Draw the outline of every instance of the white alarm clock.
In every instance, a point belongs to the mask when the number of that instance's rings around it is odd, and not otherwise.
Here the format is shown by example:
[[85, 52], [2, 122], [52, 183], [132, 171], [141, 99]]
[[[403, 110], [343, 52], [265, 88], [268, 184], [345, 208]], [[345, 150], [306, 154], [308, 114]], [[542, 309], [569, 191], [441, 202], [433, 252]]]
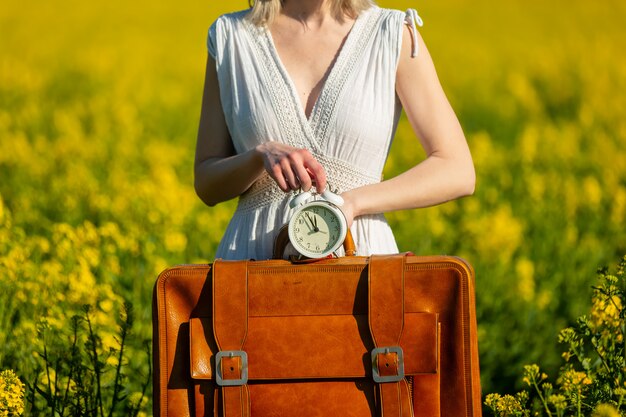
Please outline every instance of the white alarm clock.
[[[348, 230], [346, 218], [339, 207], [343, 204], [343, 198], [327, 189], [321, 194], [313, 194], [309, 192], [303, 192], [294, 197], [290, 203], [291, 208], [295, 209], [288, 223], [288, 234], [291, 243], [298, 253], [309, 258], [323, 258], [333, 253], [343, 244]], [[307, 201], [314, 196], [318, 198]]]

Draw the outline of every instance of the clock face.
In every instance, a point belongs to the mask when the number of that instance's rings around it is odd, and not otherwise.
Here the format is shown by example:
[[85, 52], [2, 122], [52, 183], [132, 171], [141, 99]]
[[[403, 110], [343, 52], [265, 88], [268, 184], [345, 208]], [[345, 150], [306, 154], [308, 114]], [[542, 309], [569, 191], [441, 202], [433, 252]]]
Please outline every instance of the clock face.
[[342, 212], [336, 207], [326, 202], [320, 201], [314, 201], [306, 204], [295, 212], [289, 223], [289, 235], [292, 243], [296, 250], [307, 257], [314, 258], [324, 257], [333, 252], [343, 243], [347, 230], [346, 222]]

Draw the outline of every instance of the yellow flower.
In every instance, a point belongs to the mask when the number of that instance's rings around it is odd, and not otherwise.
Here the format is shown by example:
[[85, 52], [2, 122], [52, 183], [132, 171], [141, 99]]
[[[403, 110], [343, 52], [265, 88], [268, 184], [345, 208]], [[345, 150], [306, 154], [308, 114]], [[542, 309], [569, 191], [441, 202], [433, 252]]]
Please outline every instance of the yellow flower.
[[556, 395], [550, 395], [548, 398], [548, 402], [554, 405], [557, 410], [562, 410], [566, 408], [567, 406], [567, 402], [565, 396], [558, 394], [554, 394]]
[[518, 279], [517, 284], [519, 294], [522, 299], [527, 302], [531, 301], [534, 297], [535, 291], [534, 268], [533, 262], [524, 257], [517, 261], [515, 266]]
[[609, 299], [604, 296], [594, 296], [592, 300], [592, 307], [590, 320], [592, 327], [597, 328], [605, 326], [615, 329], [618, 333], [622, 334], [619, 330], [621, 324], [620, 313], [622, 309], [621, 300], [616, 294]]
[[147, 405], [148, 401], [148, 397], [143, 394], [140, 392], [134, 392], [130, 394], [128, 399], [130, 403], [131, 404], [135, 407], [144, 407]]
[[[530, 386], [539, 381], [540, 375], [540, 369], [538, 365], [534, 364], [524, 366], [524, 373], [523, 382]], [[546, 374], [541, 374], [542, 376]]]
[[2, 195], [0, 193], [0, 224], [2, 224], [4, 220], [4, 213], [5, 209], [4, 208], [4, 204], [2, 199]]
[[599, 404], [594, 410], [592, 414], [592, 417], [621, 417], [619, 412], [611, 405], [607, 404]]
[[167, 250], [171, 252], [180, 252], [184, 251], [187, 245], [187, 237], [183, 233], [177, 232], [170, 232], [166, 235], [164, 243]]
[[585, 372], [581, 372], [570, 369], [563, 372], [557, 381], [565, 392], [571, 392], [578, 391], [582, 390], [583, 386], [592, 384], [592, 382], [589, 376]]
[[24, 396], [25, 386], [12, 370], [7, 370], [0, 372], [0, 416], [20, 416], [24, 411]]
[[582, 186], [583, 191], [583, 195], [585, 195], [585, 202], [593, 209], [597, 209], [601, 203], [602, 197], [602, 189], [596, 178], [589, 176], [584, 179]]
[[485, 405], [492, 409], [497, 416], [506, 417], [510, 417], [522, 415], [524, 408], [520, 400], [520, 398], [526, 399], [525, 395], [518, 395], [517, 398], [511, 395], [488, 394], [485, 399]]
[[620, 226], [624, 223], [624, 219], [626, 216], [626, 190], [623, 186], [618, 188], [614, 189], [612, 202], [611, 207], [611, 221], [616, 225]]
[[485, 400], [485, 405], [495, 410], [498, 402], [501, 397], [499, 394], [495, 393], [491, 393], [486, 395]]
[[467, 224], [468, 232], [475, 244], [476, 251], [482, 256], [486, 258], [494, 258], [505, 264], [509, 262], [524, 240], [524, 234], [525, 226], [524, 221], [514, 215], [512, 207], [507, 203], [501, 203], [498, 207], [491, 211], [487, 211], [474, 222]]

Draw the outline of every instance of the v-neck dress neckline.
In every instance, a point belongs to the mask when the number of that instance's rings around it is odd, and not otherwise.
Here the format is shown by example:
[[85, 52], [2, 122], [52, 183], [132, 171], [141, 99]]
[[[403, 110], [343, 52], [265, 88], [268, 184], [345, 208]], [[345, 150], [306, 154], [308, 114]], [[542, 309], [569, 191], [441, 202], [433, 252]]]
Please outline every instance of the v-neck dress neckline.
[[306, 102], [304, 105], [300, 99], [297, 87], [292, 76], [287, 69], [275, 43], [274, 38], [269, 27], [264, 27], [266, 39], [272, 56], [278, 69], [283, 77], [284, 81], [287, 85], [299, 109], [303, 114], [305, 119], [310, 123], [317, 108], [319, 100], [322, 96], [327, 86], [327, 82], [331, 79], [333, 74], [337, 69], [343, 55], [349, 54], [348, 48], [351, 44], [350, 41], [356, 28], [358, 22], [362, 15], [356, 18], [352, 23], [349, 30], [342, 40], [337, 50], [333, 59], [320, 80], [323, 84], [316, 98], [310, 113], [307, 117], [306, 112]]
[[292, 111], [310, 143], [292, 143], [297, 146], [311, 147], [315, 150], [319, 150], [323, 144], [326, 128], [322, 124], [331, 117], [339, 94], [341, 90], [342, 84], [349, 72], [350, 64], [354, 62], [361, 50], [359, 46], [363, 44], [363, 38], [366, 34], [367, 22], [372, 14], [373, 7], [360, 14], [355, 20], [349, 32], [346, 36], [330, 69], [309, 116], [307, 118], [305, 108], [302, 104], [294, 82], [279, 55], [269, 28], [262, 28], [261, 35], [266, 51], [271, 57], [271, 68], [269, 72], [279, 75], [275, 81], [280, 80], [283, 84], [282, 92], [289, 97], [282, 97], [281, 102], [289, 102]]

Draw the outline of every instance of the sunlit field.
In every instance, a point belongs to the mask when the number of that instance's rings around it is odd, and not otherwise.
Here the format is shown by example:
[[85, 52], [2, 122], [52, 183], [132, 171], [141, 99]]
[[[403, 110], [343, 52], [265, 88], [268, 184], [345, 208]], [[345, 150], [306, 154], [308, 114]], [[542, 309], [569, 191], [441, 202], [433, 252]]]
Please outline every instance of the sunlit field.
[[[99, 360], [111, 368], [102, 379], [113, 385], [120, 344], [119, 317], [125, 300], [133, 304], [134, 322], [125, 343], [124, 406], [137, 415], [151, 415], [150, 386], [140, 397], [150, 370], [144, 344], [151, 339], [151, 289], [158, 273], [171, 264], [210, 262], [234, 207], [234, 201], [206, 208], [194, 194], [192, 171], [206, 53], [206, 33], [211, 22], [221, 13], [247, 7], [247, 2], [132, 2], [30, 1], [7, 0], [0, 6], [0, 370], [13, 369], [30, 390], [76, 385], [62, 368], [50, 373], [54, 357], [71, 345], [74, 321], [86, 330], [86, 315], [98, 336], [79, 335], [102, 351]], [[597, 267], [614, 264], [626, 251], [626, 2], [614, 0], [553, 2], [512, 0], [508, 2], [446, 0], [438, 1], [380, 1], [384, 7], [417, 8], [426, 23], [421, 32], [434, 59], [442, 83], [465, 129], [477, 170], [476, 195], [436, 207], [388, 214], [401, 250], [423, 255], [446, 254], [462, 256], [475, 267], [483, 392], [510, 392], [520, 387], [523, 364], [538, 363], [553, 374], [562, 362], [556, 333], [588, 310]], [[387, 179], [425, 158], [408, 122], [401, 121], [384, 174]], [[36, 411], [26, 407], [25, 415], [46, 415], [43, 395]], [[75, 360], [92, 360], [87, 353]]]

